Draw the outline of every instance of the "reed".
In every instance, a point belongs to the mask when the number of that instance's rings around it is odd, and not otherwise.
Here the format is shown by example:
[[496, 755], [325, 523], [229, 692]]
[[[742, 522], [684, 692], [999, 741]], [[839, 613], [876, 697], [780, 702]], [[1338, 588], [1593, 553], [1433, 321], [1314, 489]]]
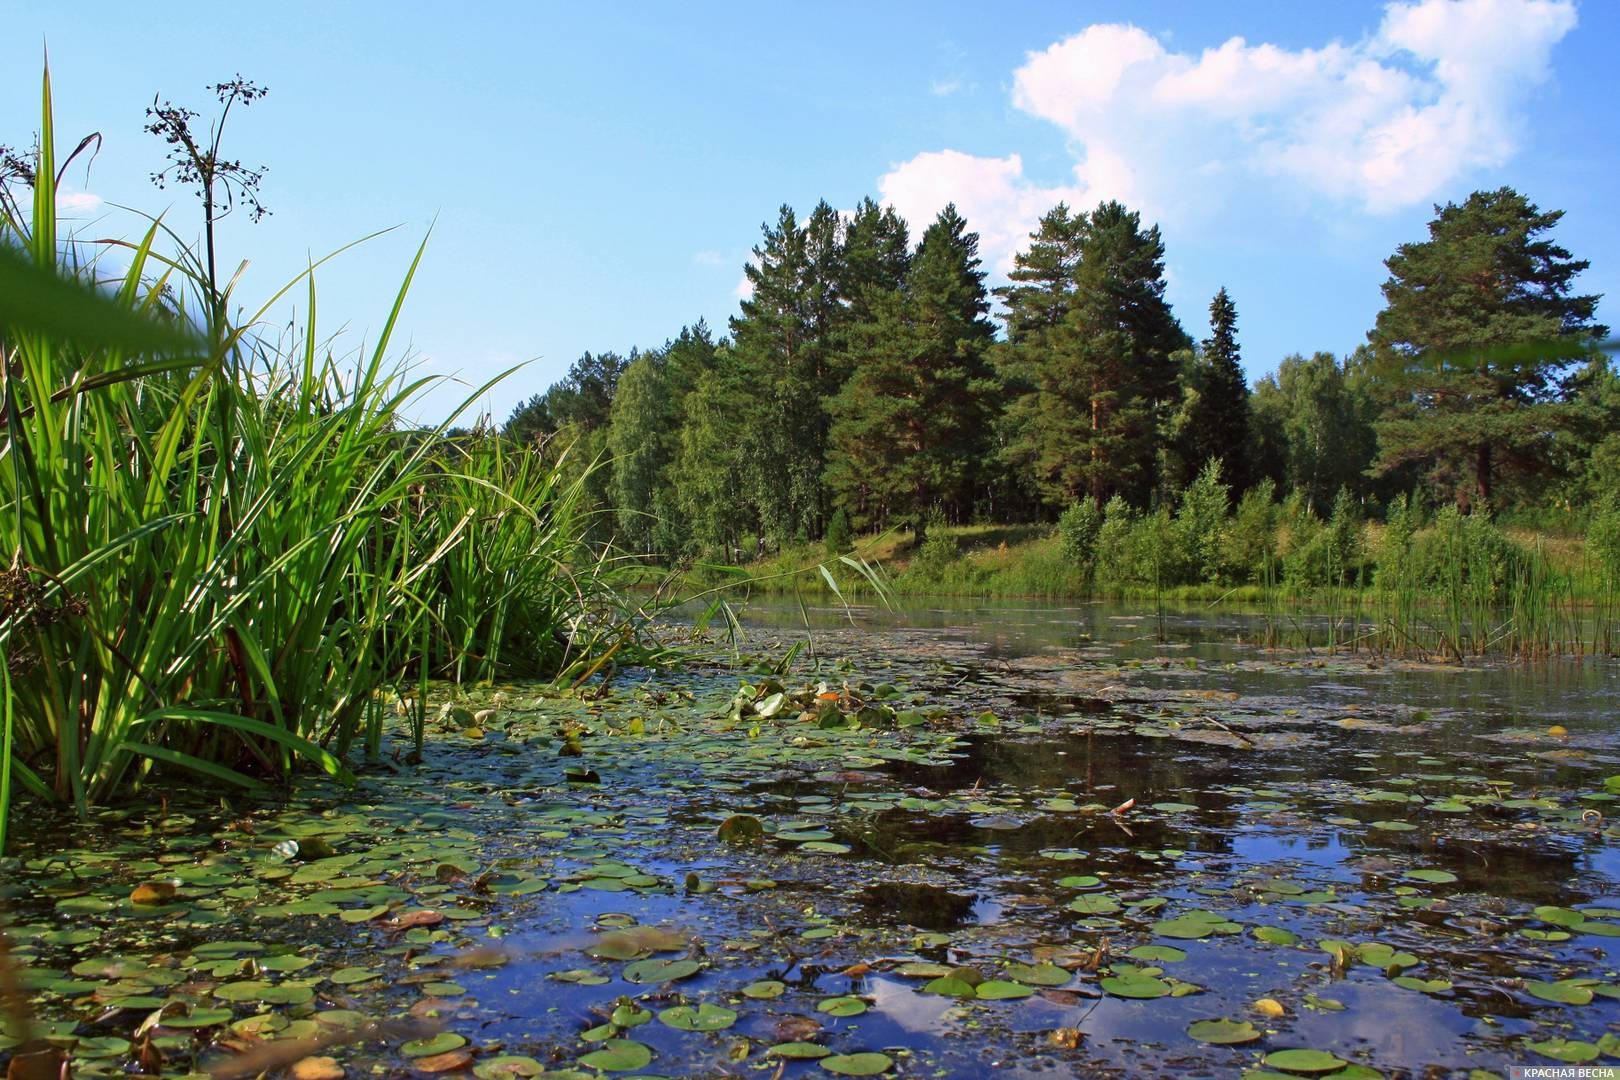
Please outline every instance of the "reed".
[[[641, 637], [642, 614], [612, 584], [610, 558], [586, 546], [577, 479], [566, 481], [557, 461], [488, 440], [449, 440], [443, 427], [412, 431], [403, 419], [427, 384], [387, 360], [393, 334], [423, 254], [418, 248], [375, 343], [353, 357], [334, 355], [316, 322], [315, 265], [242, 321], [227, 322], [235, 281], [216, 294], [206, 267], [158, 220], [125, 249], [130, 267], [109, 282], [57, 237], [54, 132], [46, 72], [35, 189], [28, 217], [7, 211], [0, 225], [5, 283], [40, 289], [41, 305], [0, 307], [0, 389], [6, 425], [0, 451], [0, 542], [11, 559], [0, 580], [5, 702], [0, 738], [0, 822], [18, 789], [78, 813], [169, 768], [247, 790], [308, 763], [342, 779], [356, 739], [375, 758], [383, 735], [382, 693], [433, 673], [478, 680], [511, 670], [576, 679], [610, 653], [641, 658], [657, 646]], [[305, 322], [271, 340], [258, 332], [266, 313], [295, 287], [306, 290]], [[420, 750], [425, 720], [418, 691], [411, 732]]]

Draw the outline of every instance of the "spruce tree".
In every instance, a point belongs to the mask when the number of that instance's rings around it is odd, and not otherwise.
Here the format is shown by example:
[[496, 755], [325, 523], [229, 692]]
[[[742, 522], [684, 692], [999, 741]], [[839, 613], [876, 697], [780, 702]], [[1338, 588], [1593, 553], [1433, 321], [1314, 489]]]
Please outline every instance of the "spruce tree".
[[1178, 453], [1182, 475], [1176, 478], [1178, 489], [1191, 481], [1211, 459], [1220, 462], [1220, 475], [1236, 496], [1242, 494], [1251, 484], [1249, 396], [1236, 339], [1236, 308], [1223, 286], [1210, 305], [1211, 335], [1197, 352], [1189, 355], [1183, 371], [1182, 408], [1176, 418]]
[[1562, 378], [1587, 357], [1606, 329], [1593, 321], [1599, 296], [1572, 293], [1574, 278], [1589, 265], [1546, 237], [1563, 212], [1543, 212], [1515, 190], [1505, 187], [1437, 208], [1426, 241], [1404, 244], [1385, 262], [1391, 274], [1383, 286], [1386, 304], [1368, 338], [1374, 350], [1373, 385], [1387, 412], [1379, 424], [1379, 471], [1391, 470], [1407, 462], [1423, 462], [1440, 496], [1453, 498], [1461, 510], [1493, 504], [1503, 478], [1524, 478], [1551, 470], [1554, 435], [1579, 421], [1576, 412], [1559, 400]]

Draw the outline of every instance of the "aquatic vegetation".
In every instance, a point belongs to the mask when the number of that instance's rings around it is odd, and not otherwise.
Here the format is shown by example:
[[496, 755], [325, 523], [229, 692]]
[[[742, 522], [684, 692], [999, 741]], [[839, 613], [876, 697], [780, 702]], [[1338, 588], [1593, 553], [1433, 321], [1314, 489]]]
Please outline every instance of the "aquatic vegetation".
[[[165, 769], [248, 790], [305, 763], [342, 777], [354, 743], [377, 752], [385, 692], [403, 707], [405, 685], [435, 673], [472, 681], [513, 672], [576, 680], [611, 661], [647, 660], [659, 647], [640, 636], [638, 609], [611, 586], [611, 561], [585, 544], [579, 480], [565, 481], [559, 464], [490, 439], [408, 430], [403, 416], [427, 382], [409, 379], [386, 358], [421, 253], [420, 249], [371, 348], [351, 362], [331, 352], [315, 319], [314, 267], [237, 322], [223, 314], [239, 303], [177, 239], [173, 255], [158, 249], [172, 234], [158, 221], [125, 250], [130, 265], [110, 282], [57, 232], [57, 161], [47, 76], [31, 215], [22, 221], [8, 199], [0, 233], [8, 278], [38, 289], [36, 309], [11, 314], [3, 331], [5, 441], [0, 447], [0, 544], [8, 554], [0, 637], [6, 692], [0, 752], [0, 845], [9, 806], [20, 793], [88, 815], [91, 807]], [[292, 288], [306, 289], [305, 323], [272, 340], [260, 332], [263, 319]]]
[[[784, 1063], [806, 1075], [975, 1074], [1009, 1055], [1035, 1069], [1169, 1071], [1171, 1064], [1349, 1079], [1422, 1064], [1501, 1071], [1528, 1054], [1592, 1061], [1620, 1045], [1605, 1033], [1620, 1003], [1606, 942], [1620, 933], [1620, 910], [1602, 867], [1620, 837], [1601, 811], [1620, 794], [1620, 753], [1569, 721], [1565, 737], [1392, 702], [1345, 703], [1287, 688], [1383, 677], [1372, 665], [1165, 668], [1098, 656], [1084, 673], [1093, 695], [1029, 708], [1051, 667], [968, 681], [955, 660], [904, 659], [877, 641], [861, 668], [825, 682], [706, 669], [617, 680], [602, 696], [511, 682], [460, 702], [485, 714], [474, 737], [449, 712], [430, 724], [421, 765], [362, 774], [353, 793], [304, 777], [291, 802], [102, 809], [57, 852], [26, 833], [3, 890], [40, 1021], [88, 1074], [159, 1059], [165, 1072], [319, 1039], [336, 1066], [471, 1071], [480, 1077], [699, 1072], [725, 1064]], [[391, 721], [384, 754], [410, 747], [410, 725]], [[1204, 681], [1241, 675], [1253, 693], [1209, 692]]]

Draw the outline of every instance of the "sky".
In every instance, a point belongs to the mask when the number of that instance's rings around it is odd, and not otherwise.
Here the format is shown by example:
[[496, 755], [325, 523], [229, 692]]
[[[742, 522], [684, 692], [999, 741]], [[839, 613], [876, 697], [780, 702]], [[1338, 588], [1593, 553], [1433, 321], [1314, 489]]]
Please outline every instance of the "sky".
[[[239, 213], [221, 224], [222, 263], [249, 261], [235, 295], [253, 308], [318, 257], [384, 228], [317, 272], [319, 326], [344, 352], [373, 342], [419, 243], [427, 244], [393, 347], [420, 374], [445, 377], [416, 407], [434, 421], [465, 403], [502, 421], [516, 404], [558, 379], [581, 352], [656, 347], [699, 318], [723, 333], [742, 293], [744, 264], [780, 205], [852, 207], [868, 193], [897, 207], [915, 237], [952, 200], [977, 232], [990, 285], [999, 283], [1039, 216], [1060, 200], [1084, 209], [1117, 198], [1162, 227], [1169, 299], [1187, 331], [1204, 337], [1210, 297], [1224, 285], [1236, 302], [1245, 368], [1257, 380], [1289, 353], [1348, 352], [1362, 342], [1381, 305], [1382, 262], [1402, 242], [1422, 240], [1435, 205], [1506, 184], [1565, 216], [1554, 237], [1591, 266], [1579, 288], [1610, 295], [1599, 316], [1620, 325], [1620, 120], [1610, 76], [1620, 35], [1620, 4], [1602, 0], [1413, 0], [1393, 3], [1199, 2], [672, 4], [333, 2], [219, 6], [167, 20], [129, 3], [0, 0], [11, 62], [0, 69], [0, 144], [28, 145], [39, 126], [40, 76], [48, 49], [59, 145], [100, 131], [101, 152], [63, 180], [79, 238], [129, 236], [144, 225], [127, 207], [158, 215], [186, 239], [200, 233], [200, 204], [184, 191], [151, 185], [165, 148], [141, 129], [155, 96], [209, 113], [209, 85], [240, 74], [271, 91], [229, 119], [224, 154], [269, 169], [259, 192], [272, 214], [256, 225]], [[481, 395], [477, 388], [514, 365], [524, 365]]]

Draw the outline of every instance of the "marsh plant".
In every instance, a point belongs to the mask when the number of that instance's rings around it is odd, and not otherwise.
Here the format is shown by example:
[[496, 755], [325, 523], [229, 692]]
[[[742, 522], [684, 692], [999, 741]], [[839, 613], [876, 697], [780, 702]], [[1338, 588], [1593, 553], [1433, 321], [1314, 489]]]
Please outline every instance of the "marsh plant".
[[[0, 734], [0, 828], [16, 789], [78, 813], [169, 768], [246, 790], [309, 762], [340, 778], [350, 769], [344, 756], [362, 732], [373, 753], [385, 698], [422, 700], [413, 688], [428, 674], [482, 680], [507, 671], [577, 680], [610, 649], [628, 655], [644, 648], [625, 603], [609, 586], [611, 559], [585, 546], [580, 471], [490, 438], [450, 440], [443, 429], [413, 430], [404, 413], [428, 383], [389, 361], [390, 342], [422, 254], [418, 249], [372, 348], [349, 357], [330, 352], [316, 323], [314, 268], [237, 321], [225, 320], [235, 283], [216, 289], [211, 242], [201, 258], [158, 220], [135, 242], [116, 241], [129, 266], [110, 280], [56, 232], [58, 179], [47, 74], [39, 144], [30, 166], [31, 198], [10, 199], [0, 227], [0, 253], [12, 304], [0, 305], [4, 431], [0, 460], [0, 537], [9, 565], [0, 578], [5, 706]], [[265, 315], [294, 288], [302, 290], [307, 318], [293, 333], [270, 340], [256, 332]]]

